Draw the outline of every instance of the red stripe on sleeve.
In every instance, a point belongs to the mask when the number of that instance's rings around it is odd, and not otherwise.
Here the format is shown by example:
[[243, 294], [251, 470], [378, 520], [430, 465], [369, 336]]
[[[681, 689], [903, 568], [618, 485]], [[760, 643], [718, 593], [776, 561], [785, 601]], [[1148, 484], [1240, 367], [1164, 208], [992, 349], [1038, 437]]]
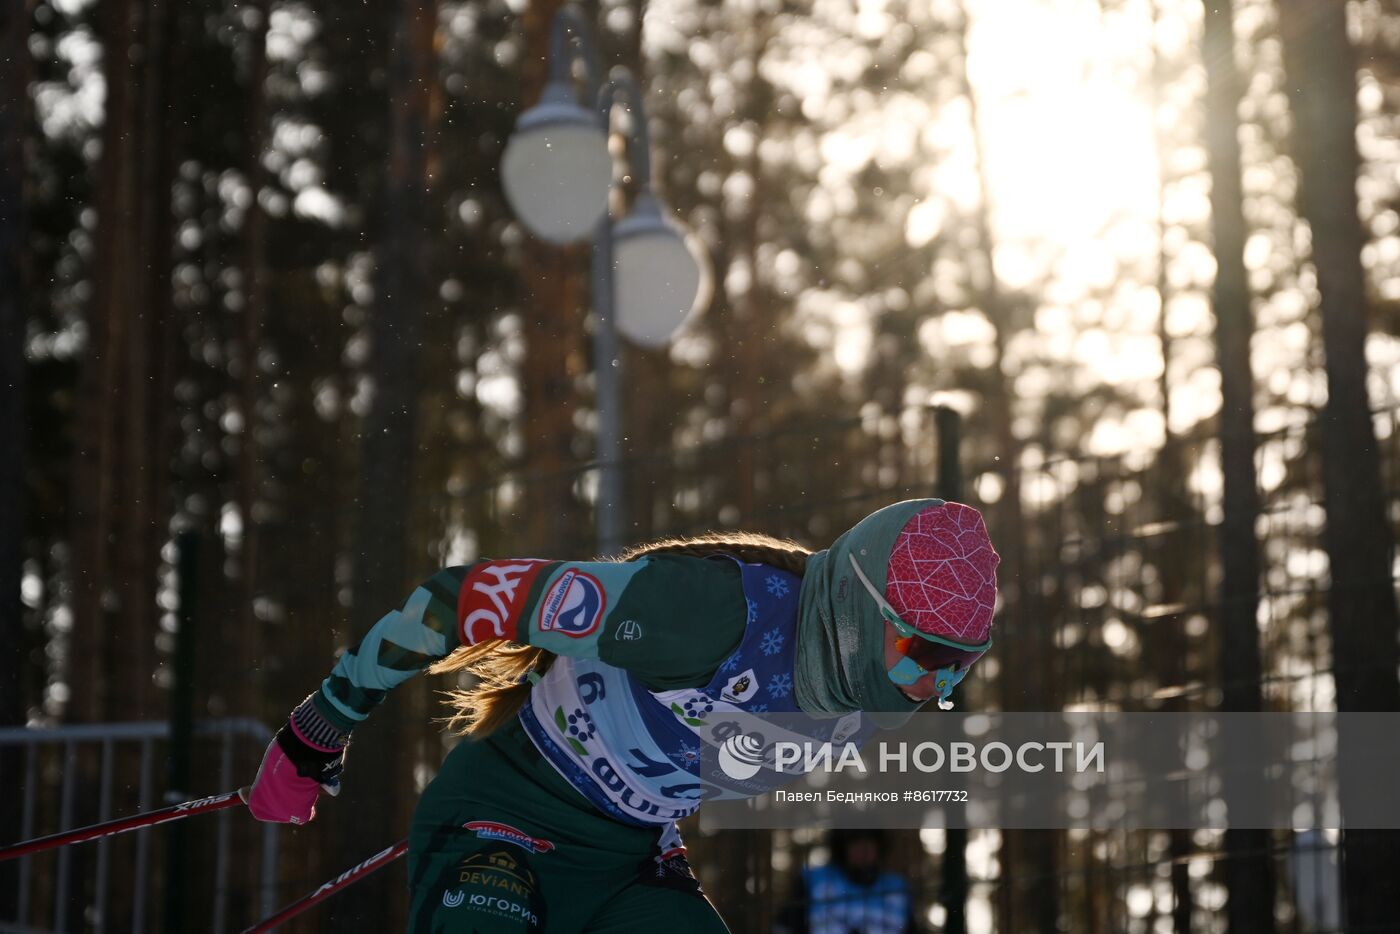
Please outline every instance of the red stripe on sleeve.
[[505, 559], [481, 562], [472, 568], [459, 590], [458, 613], [459, 634], [462, 645], [474, 645], [479, 642], [499, 639], [518, 641], [518, 632], [525, 604], [535, 577], [550, 562], [538, 559]]

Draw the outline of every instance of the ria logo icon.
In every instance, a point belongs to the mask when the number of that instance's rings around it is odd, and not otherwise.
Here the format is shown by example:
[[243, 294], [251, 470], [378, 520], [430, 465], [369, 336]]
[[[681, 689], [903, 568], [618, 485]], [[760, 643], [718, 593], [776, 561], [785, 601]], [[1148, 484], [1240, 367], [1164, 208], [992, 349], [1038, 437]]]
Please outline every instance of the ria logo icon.
[[751, 734], [737, 733], [724, 741], [719, 750], [718, 756], [721, 769], [731, 779], [743, 781], [753, 778], [761, 769], [763, 748], [760, 740]]

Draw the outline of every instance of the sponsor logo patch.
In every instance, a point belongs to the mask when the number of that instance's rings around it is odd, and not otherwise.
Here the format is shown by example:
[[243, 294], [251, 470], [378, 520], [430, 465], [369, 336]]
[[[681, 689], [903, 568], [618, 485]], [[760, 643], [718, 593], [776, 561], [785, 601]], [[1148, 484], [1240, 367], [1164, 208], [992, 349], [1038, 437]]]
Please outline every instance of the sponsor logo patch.
[[463, 902], [465, 898], [465, 893], [460, 889], [454, 892], [444, 892], [442, 899], [443, 906], [449, 908], [455, 908], [460, 906]]
[[539, 632], [558, 632], [574, 638], [581, 638], [594, 632], [602, 621], [606, 605], [605, 592], [600, 582], [590, 574], [569, 568], [550, 587], [541, 601], [537, 627]]
[[462, 644], [473, 645], [484, 640], [503, 639], [512, 640], [516, 638], [520, 614], [535, 577], [548, 562], [537, 559], [495, 560], [481, 563], [470, 571], [460, 590], [458, 609], [459, 631]]
[[517, 897], [528, 897], [533, 894], [536, 883], [535, 874], [507, 850], [496, 850], [488, 853], [476, 853], [465, 858], [459, 868], [459, 883], [468, 886], [481, 886], [498, 890]]
[[464, 898], [462, 902], [468, 910], [487, 914], [524, 924], [526, 930], [535, 931], [543, 928], [543, 906], [538, 897], [536, 875], [516, 856], [504, 849], [472, 854], [460, 864], [458, 881]]
[[473, 820], [464, 824], [463, 827], [473, 832], [480, 838], [510, 842], [536, 853], [548, 853], [556, 847], [551, 841], [541, 838], [536, 838], [510, 825], [492, 821]]
[[757, 691], [759, 687], [758, 680], [753, 669], [751, 668], [742, 673], [730, 678], [723, 687], [721, 691], [721, 696], [724, 700], [734, 703], [741, 703], [750, 699]]
[[615, 639], [622, 641], [635, 641], [641, 639], [643, 634], [641, 624], [635, 620], [630, 619], [622, 621], [616, 631], [615, 634]]

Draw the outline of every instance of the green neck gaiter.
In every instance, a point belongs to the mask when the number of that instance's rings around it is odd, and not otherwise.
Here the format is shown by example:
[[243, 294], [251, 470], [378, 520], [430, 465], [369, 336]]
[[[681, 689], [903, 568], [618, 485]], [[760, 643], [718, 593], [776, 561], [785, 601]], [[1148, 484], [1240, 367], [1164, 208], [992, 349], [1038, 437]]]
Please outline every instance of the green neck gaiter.
[[896, 503], [871, 514], [838, 538], [829, 549], [813, 554], [808, 560], [800, 594], [795, 680], [796, 701], [804, 712], [813, 716], [840, 716], [854, 711], [879, 712], [908, 716], [927, 702], [909, 699], [888, 676], [884, 656], [886, 625], [878, 605], [857, 579], [850, 561], [852, 554], [874, 586], [884, 593], [890, 555], [899, 532], [912, 517], [927, 507], [941, 504], [941, 500], [925, 499]]

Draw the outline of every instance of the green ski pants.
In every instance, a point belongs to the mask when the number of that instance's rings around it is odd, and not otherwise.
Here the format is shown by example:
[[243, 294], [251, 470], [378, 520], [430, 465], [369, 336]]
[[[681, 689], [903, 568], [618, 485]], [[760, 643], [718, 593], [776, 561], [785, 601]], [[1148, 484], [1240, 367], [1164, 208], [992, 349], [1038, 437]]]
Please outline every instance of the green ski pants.
[[599, 812], [546, 762], [516, 722], [481, 741], [463, 741], [448, 755], [439, 774], [426, 789], [415, 811], [410, 835], [409, 872], [412, 902], [408, 930], [414, 934], [635, 934], [650, 934], [667, 930], [689, 934], [727, 934], [728, 929], [695, 880], [683, 854], [661, 860], [660, 829], [626, 825]]

